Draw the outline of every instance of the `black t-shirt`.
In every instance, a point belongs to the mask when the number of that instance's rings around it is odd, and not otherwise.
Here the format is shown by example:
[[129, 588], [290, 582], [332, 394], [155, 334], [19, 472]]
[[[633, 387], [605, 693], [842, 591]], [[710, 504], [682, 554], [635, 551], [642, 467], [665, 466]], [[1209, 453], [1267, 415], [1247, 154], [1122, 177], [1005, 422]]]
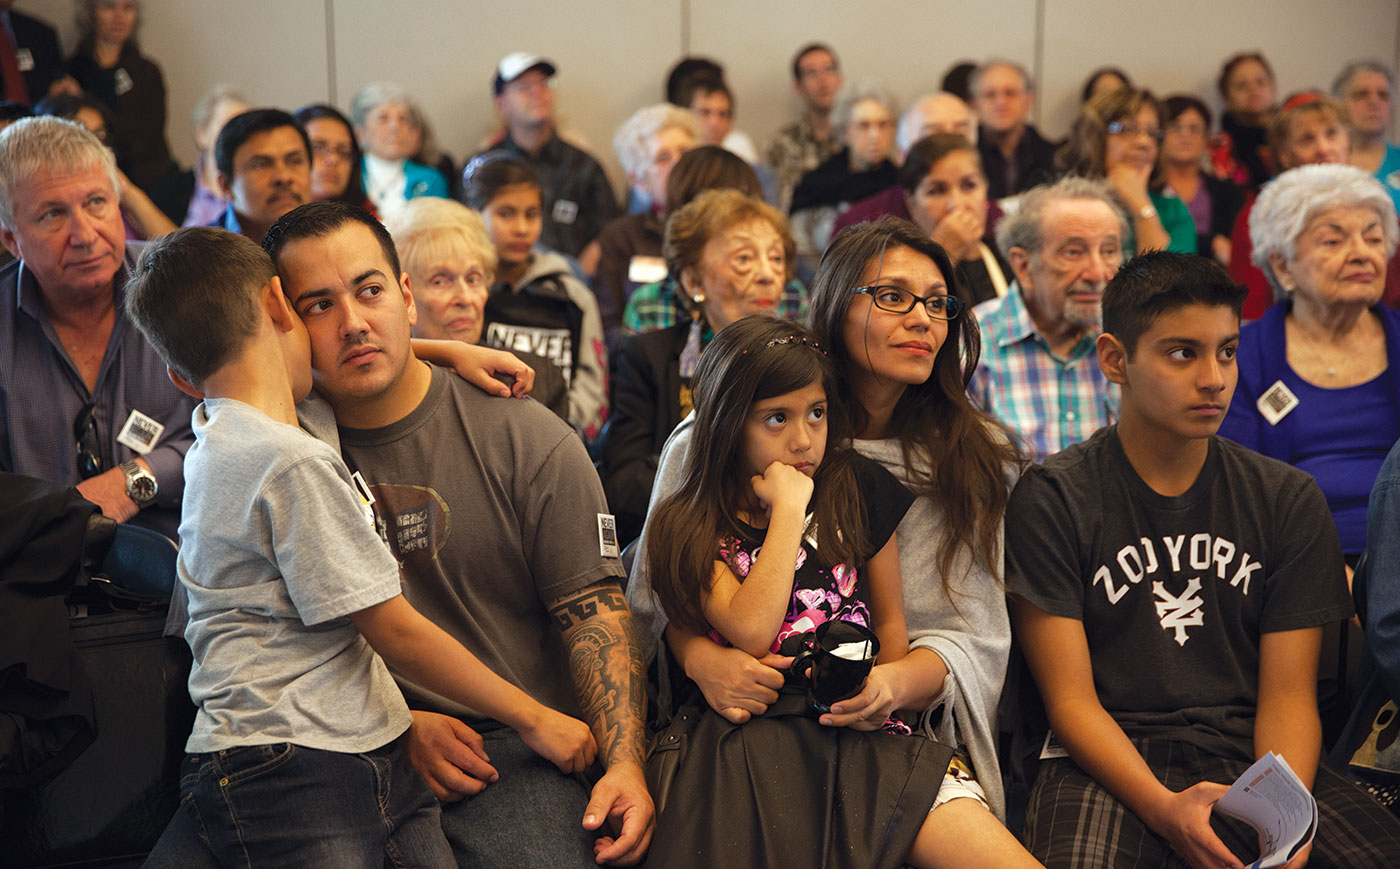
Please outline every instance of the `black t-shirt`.
[[1261, 633], [1313, 627], [1345, 618], [1352, 612], [1338, 539], [1323, 495], [1310, 475], [1221, 438], [1211, 438], [1208, 459], [1188, 492], [1170, 497], [1157, 494], [1134, 472], [1112, 426], [1027, 471], [1012, 494], [1006, 521], [1008, 590], [1050, 614], [1083, 621], [1099, 700], [1129, 736], [1159, 736], [1189, 742], [1216, 753], [1252, 758]]

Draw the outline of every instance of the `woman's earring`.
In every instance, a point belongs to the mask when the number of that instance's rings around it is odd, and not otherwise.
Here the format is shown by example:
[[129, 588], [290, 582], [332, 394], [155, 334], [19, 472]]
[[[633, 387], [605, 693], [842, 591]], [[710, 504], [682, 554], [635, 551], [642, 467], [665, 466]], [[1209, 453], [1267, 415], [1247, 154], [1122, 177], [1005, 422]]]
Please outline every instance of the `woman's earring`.
[[702, 305], [705, 301], [705, 296], [702, 291], [702, 293], [697, 293], [692, 296], [692, 300], [695, 305]]

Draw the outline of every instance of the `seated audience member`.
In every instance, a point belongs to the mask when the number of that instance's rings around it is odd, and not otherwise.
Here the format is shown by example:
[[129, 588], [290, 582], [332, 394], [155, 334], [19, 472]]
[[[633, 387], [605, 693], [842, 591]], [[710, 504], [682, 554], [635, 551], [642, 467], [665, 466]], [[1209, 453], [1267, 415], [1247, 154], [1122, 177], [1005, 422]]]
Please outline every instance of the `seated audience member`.
[[1253, 193], [1276, 172], [1286, 169], [1273, 163], [1272, 149], [1269, 143], [1269, 132], [1275, 110], [1276, 86], [1272, 69], [1262, 54], [1257, 52], [1244, 52], [1231, 57], [1223, 64], [1217, 80], [1217, 87], [1224, 103], [1220, 133], [1211, 140], [1211, 158], [1214, 174]]
[[1123, 246], [1130, 227], [1107, 183], [1071, 176], [1027, 192], [1018, 211], [1002, 220], [996, 238], [1016, 277], [1006, 296], [981, 303], [973, 311], [981, 328], [983, 355], [967, 386], [978, 405], [1020, 437], [1028, 456], [1035, 462], [1088, 437], [1117, 418], [1117, 391], [1096, 364], [1095, 351], [1103, 289], [1123, 262]]
[[[688, 152], [675, 166], [668, 181], [665, 212], [673, 214], [706, 190], [735, 190], [749, 197], [763, 199], [760, 182], [750, 166], [731, 152], [717, 146], [702, 145]], [[675, 276], [667, 274], [663, 279], [639, 286], [629, 297], [622, 319], [623, 334], [628, 335], [669, 328], [679, 323], [690, 323], [693, 305], [687, 302]], [[777, 317], [798, 322], [804, 321], [807, 313], [807, 291], [800, 280], [792, 278], [783, 289], [776, 311]]]
[[1391, 116], [1394, 76], [1390, 68], [1374, 60], [1362, 60], [1349, 63], [1332, 83], [1332, 95], [1341, 108], [1350, 134], [1349, 163], [1376, 175], [1400, 209], [1400, 145], [1387, 141]]
[[134, 0], [81, 0], [76, 20], [82, 33], [76, 50], [67, 62], [68, 72], [82, 91], [93, 96], [107, 107], [111, 120], [111, 145], [116, 153], [119, 167], [142, 189], [151, 189], [179, 171], [172, 160], [165, 132], [167, 107], [165, 83], [160, 67], [142, 53], [137, 45], [138, 3]]
[[[891, 707], [932, 712], [919, 723], [919, 730], [959, 749], [943, 780], [922, 838], [944, 856], [928, 862], [927, 851], [915, 848], [919, 865], [1018, 865], [1031, 862], [998, 819], [1005, 815], [993, 725], [1011, 639], [1005, 601], [998, 577], [1007, 482], [1019, 473], [1019, 458], [1003, 429], [970, 404], [961, 384], [977, 358], [976, 323], [945, 296], [956, 289], [945, 254], [912, 224], [887, 218], [842, 232], [825, 255], [814, 285], [815, 334], [837, 371], [837, 390], [827, 398], [847, 412], [855, 451], [885, 467], [916, 496], [896, 531], [909, 654], [900, 661], [910, 679], [898, 682], [917, 696], [891, 699]], [[743, 727], [773, 719], [787, 702], [782, 658], [723, 646], [691, 628], [669, 621], [655, 590], [658, 581], [649, 550], [669, 540], [649, 523], [628, 590], [648, 655], [668, 648], [702, 692], [707, 710]], [[656, 504], [678, 488], [693, 446], [717, 435], [684, 421], [665, 450], [658, 478]], [[885, 716], [879, 707], [859, 722], [866, 694], [821, 719], [834, 728], [872, 729]], [[931, 345], [924, 356], [890, 349], [890, 340]], [[887, 284], [884, 296], [851, 291]], [[941, 851], [955, 842], [956, 854]]]
[[[401, 673], [398, 681], [414, 714], [409, 759], [443, 803], [443, 825], [459, 866], [571, 866], [638, 862], [651, 838], [653, 809], [641, 768], [644, 746], [640, 652], [618, 581], [624, 572], [613, 552], [599, 542], [608, 507], [583, 445], [568, 427], [536, 402], [496, 401], [443, 370], [421, 362], [408, 342], [414, 310], [397, 277], [401, 273], [391, 238], [365, 212], [337, 202], [311, 203], [284, 217], [266, 240], [291, 304], [307, 325], [318, 392], [334, 410], [343, 456], [364, 476], [411, 602], [491, 668], [552, 709], [580, 717], [592, 726], [602, 768], [592, 767], [587, 781], [541, 763], [516, 731], [478, 708], [459, 705]], [[346, 323], [356, 323], [377, 349], [353, 365], [343, 364]]]
[[336, 450], [298, 428], [296, 405], [313, 386], [308, 333], [285, 297], [268, 255], [246, 238], [213, 228], [187, 228], [145, 250], [127, 287], [124, 308], [166, 362], [181, 389], [203, 400], [194, 413], [195, 444], [189, 450], [179, 579], [188, 594], [190, 618], [184, 633], [194, 655], [188, 686], [197, 711], [181, 773], [181, 816], [172, 821], [172, 839], [192, 825], [223, 865], [450, 865], [438, 801], [406, 757], [411, 714], [388, 669], [517, 729], [531, 749], [565, 773], [590, 765], [597, 750], [587, 724], [548, 708], [494, 672], [405, 601], [397, 561], [379, 538], [365, 501]]
[[1214, 436], [1234, 390], [1242, 292], [1213, 261], [1195, 256], [1155, 251], [1127, 263], [1107, 288], [1098, 353], [1105, 374], [1122, 388], [1120, 421], [1024, 473], [1007, 506], [1007, 584], [1015, 633], [1046, 705], [1050, 727], [1069, 757], [1043, 760], [1031, 791], [1026, 833], [1030, 851], [1049, 866], [1245, 866], [1259, 856], [1259, 835], [1242, 821], [1210, 811], [1213, 804], [1258, 757], [1277, 751], [1319, 802], [1316, 836], [1287, 866], [1390, 867], [1400, 855], [1400, 821], [1319, 760], [1321, 733], [1316, 696], [1317, 664], [1324, 626], [1352, 613], [1336, 536], [1328, 525], [1326, 501], [1308, 474]]
[[801, 115], [779, 129], [765, 154], [766, 162], [776, 174], [779, 187], [778, 207], [785, 212], [789, 209], [793, 191], [803, 175], [815, 169], [840, 150], [840, 142], [831, 120], [831, 114], [843, 81], [838, 59], [833, 49], [825, 43], [813, 42], [800, 47], [792, 59], [793, 90], [801, 104]]
[[1008, 277], [1014, 278], [1010, 267], [1001, 256], [988, 232], [988, 213], [987, 184], [977, 148], [960, 134], [939, 133], [920, 140], [910, 149], [899, 172], [899, 182], [911, 219], [948, 253], [956, 274], [959, 293], [969, 307], [1008, 294]]
[[799, 255], [814, 266], [831, 237], [836, 216], [850, 204], [887, 188], [896, 182], [896, 169], [892, 159], [897, 112], [893, 100], [882, 90], [871, 85], [850, 87], [841, 94], [832, 113], [832, 121], [843, 143], [842, 149], [800, 180], [794, 192], [790, 209], [792, 228]]
[[[118, 179], [120, 187], [120, 204], [128, 240], [150, 240], [171, 231], [177, 227], [160, 209], [145, 192], [131, 182], [124, 172], [118, 169]], [[89, 97], [61, 94], [41, 99], [34, 109], [38, 116], [51, 116], [78, 123], [105, 143], [108, 139], [107, 113], [102, 105]]]
[[542, 223], [542, 205], [539, 181], [529, 165], [504, 154], [489, 154], [472, 162], [464, 174], [465, 204], [480, 212], [498, 257], [497, 276], [485, 306], [483, 344], [510, 350], [519, 349], [545, 356], [562, 370], [569, 394], [568, 420], [590, 441], [596, 438], [608, 416], [607, 355], [596, 299], [586, 286], [576, 278], [565, 259], [549, 249], [537, 249]]
[[692, 409], [692, 379], [701, 354], [713, 336], [734, 321], [753, 314], [775, 315], [784, 287], [790, 278], [794, 246], [782, 214], [769, 205], [733, 190], [713, 190], [702, 193], [668, 219], [665, 246], [667, 269], [684, 291], [680, 297], [689, 309], [688, 322], [625, 338], [615, 358], [612, 382], [612, 418], [603, 445], [600, 471], [608, 501], [617, 519], [619, 540], [625, 544], [640, 534], [662, 445], [680, 420]]
[[1174, 95], [1163, 100], [1165, 123], [1160, 158], [1160, 179], [1154, 179], [1155, 191], [1162, 197], [1179, 199], [1186, 207], [1195, 225], [1198, 254], [1212, 257], [1227, 266], [1230, 256], [1230, 235], [1236, 216], [1243, 205], [1243, 191], [1232, 182], [1218, 178], [1206, 169], [1206, 156], [1213, 115], [1203, 102], [1191, 95]]
[[614, 349], [620, 335], [622, 315], [629, 297], [636, 287], [663, 277], [665, 268], [662, 252], [663, 220], [665, 215], [667, 182], [676, 163], [696, 145], [697, 134], [691, 114], [667, 102], [639, 109], [617, 131], [614, 137], [614, 148], [631, 185], [648, 199], [650, 205], [644, 213], [623, 215], [605, 226], [594, 244], [597, 257], [593, 284], [608, 349]]
[[[495, 248], [480, 215], [460, 203], [436, 197], [423, 197], [409, 201], [386, 225], [398, 251], [414, 297], [418, 318], [412, 329], [414, 337], [460, 341], [469, 344], [479, 344], [483, 332], [485, 308], [491, 287], [495, 280], [498, 260]], [[514, 354], [536, 371], [531, 397], [546, 405], [562, 419], [568, 421], [568, 390], [561, 370], [545, 356], [515, 349]]]
[[[0, 18], [13, 41], [16, 60], [13, 72], [6, 68], [8, 64], [0, 64], [0, 82], [3, 86], [3, 98], [8, 101], [27, 105], [31, 105], [44, 97], [61, 93], [76, 93], [81, 89], [66, 71], [57, 34], [53, 27], [43, 21], [13, 9], [13, 0], [0, 0]], [[21, 57], [28, 57], [27, 65], [19, 61]]]
[[164, 363], [128, 320], [119, 302], [137, 251], [126, 247], [118, 199], [119, 182], [114, 157], [99, 139], [79, 126], [53, 117], [18, 121], [0, 133], [0, 240], [17, 259], [0, 271], [0, 395], [0, 471], [20, 473], [75, 487], [112, 519], [148, 527], [175, 538], [184, 488], [183, 460], [193, 438], [189, 421], [195, 402], [175, 389], [167, 378]]
[[1056, 162], [1066, 173], [1083, 177], [1105, 179], [1130, 212], [1133, 230], [1125, 248], [1128, 252], [1165, 249], [1186, 253], [1196, 252], [1195, 228], [1189, 212], [1180, 199], [1165, 197], [1153, 191], [1150, 182], [1156, 169], [1159, 145], [1163, 138], [1161, 105], [1149, 91], [1120, 87], [1109, 91], [1085, 104], [1071, 129], [1070, 137], [1057, 153]]
[[[935, 93], [917, 99], [905, 111], [900, 120], [896, 134], [896, 146], [900, 163], [905, 161], [910, 150], [917, 141], [936, 133], [956, 133], [976, 145], [977, 132], [976, 119], [970, 107], [955, 96], [945, 93]], [[897, 183], [888, 188], [852, 204], [838, 215], [833, 228], [833, 236], [846, 227], [887, 214], [907, 220], [911, 219], [903, 187]]]
[[1086, 79], [1081, 93], [1081, 103], [1086, 104], [1096, 97], [1104, 93], [1119, 89], [1132, 87], [1131, 79], [1125, 71], [1115, 66], [1103, 66], [1092, 71]]
[[311, 147], [311, 167], [310, 192], [312, 201], [336, 200], [373, 211], [373, 204], [369, 200], [363, 185], [362, 164], [363, 156], [351, 122], [338, 109], [326, 104], [309, 104], [292, 113], [294, 118], [305, 132]]
[[[1349, 148], [1349, 137], [1336, 103], [1313, 91], [1290, 96], [1275, 116], [1269, 130], [1270, 162], [1282, 172], [1303, 165], [1345, 163]], [[1232, 279], [1250, 289], [1242, 313], [1246, 320], [1258, 319], [1275, 301], [1272, 288], [1263, 272], [1254, 264], [1252, 239], [1248, 230], [1253, 201], [1252, 195], [1237, 216], [1231, 235], [1231, 256], [1228, 269]]]
[[1046, 140], [1028, 121], [1034, 101], [1034, 86], [1029, 73], [1020, 65], [1008, 60], [993, 60], [981, 66], [973, 73], [970, 83], [973, 105], [981, 122], [978, 143], [989, 184], [989, 195], [992, 200], [1001, 200], [1050, 181], [1057, 176], [1054, 164], [1055, 144]]
[[215, 145], [215, 156], [220, 187], [228, 201], [223, 218], [214, 225], [243, 234], [259, 244], [273, 221], [310, 199], [311, 147], [307, 135], [290, 114], [276, 109], [255, 109], [231, 118], [220, 132]]
[[1327, 499], [1345, 556], [1352, 564], [1366, 548], [1366, 508], [1379, 467], [1400, 435], [1400, 312], [1379, 305], [1386, 281], [1386, 269], [1400, 235], [1394, 206], [1383, 187], [1363, 170], [1341, 165], [1316, 165], [1289, 170], [1265, 186], [1254, 204], [1250, 221], [1255, 263], [1263, 270], [1280, 301], [1241, 330], [1238, 357], [1240, 386], [1218, 434], [1312, 474]]
[[251, 107], [244, 96], [231, 86], [221, 84], [210, 88], [197, 99], [191, 113], [192, 136], [198, 151], [194, 164], [183, 184], [189, 188], [185, 193], [184, 213], [180, 223], [184, 226], [210, 226], [224, 215], [227, 204], [218, 184], [218, 171], [214, 152], [218, 134], [229, 119], [245, 112]]
[[733, 94], [725, 79], [723, 67], [706, 57], [685, 57], [675, 65], [668, 76], [666, 88], [668, 102], [691, 111], [695, 120], [700, 144], [717, 145], [725, 148], [756, 167], [759, 162], [756, 147], [748, 134], [734, 128], [735, 107]]
[[[615, 195], [601, 166], [593, 157], [559, 137], [555, 119], [555, 66], [550, 60], [519, 51], [500, 59], [493, 80], [494, 105], [506, 128], [506, 137], [483, 153], [500, 152], [527, 163], [539, 179], [543, 224], [540, 239], [549, 248], [576, 258], [620, 212]], [[463, 187], [467, 185], [466, 175], [472, 163], [464, 170]]]
[[362, 145], [361, 177], [368, 197], [379, 215], [390, 216], [408, 200], [421, 196], [447, 197], [449, 192], [446, 180], [438, 170], [410, 160], [421, 143], [418, 131], [418, 110], [406, 91], [398, 85], [380, 82], [366, 85], [355, 96], [350, 106], [356, 140]]

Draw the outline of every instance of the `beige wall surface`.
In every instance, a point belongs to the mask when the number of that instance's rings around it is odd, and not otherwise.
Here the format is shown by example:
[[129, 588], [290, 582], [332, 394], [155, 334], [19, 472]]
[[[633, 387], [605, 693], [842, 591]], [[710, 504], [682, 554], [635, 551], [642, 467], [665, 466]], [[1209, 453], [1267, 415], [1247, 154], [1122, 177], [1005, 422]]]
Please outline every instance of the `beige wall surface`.
[[[724, 63], [737, 98], [737, 124], [761, 146], [796, 110], [788, 67], [793, 49], [810, 40], [825, 40], [837, 48], [848, 80], [881, 82], [902, 102], [936, 87], [946, 69], [958, 60], [1006, 56], [1030, 66], [1039, 80], [1038, 122], [1049, 136], [1062, 136], [1070, 127], [1084, 76], [1098, 64], [1118, 64], [1160, 95], [1180, 90], [1197, 93], [1218, 107], [1213, 81], [1222, 58], [1239, 49], [1262, 49], [1275, 65], [1281, 95], [1297, 88], [1328, 86], [1337, 69], [1350, 57], [1376, 57], [1393, 64], [1400, 53], [1400, 4], [1395, 0], [1348, 0], [1337, 4], [1302, 0], [1176, 0], [1168, 4], [1113, 0], [867, 0], [858, 4], [833, 0], [517, 0], [495, 3], [465, 0], [141, 0], [143, 50], [165, 70], [169, 107], [168, 139], [182, 163], [194, 157], [187, 116], [196, 97], [211, 84], [226, 82], [242, 88], [255, 103], [288, 107], [329, 99], [345, 109], [355, 90], [370, 80], [396, 81], [420, 97], [441, 147], [460, 160], [497, 127], [489, 86], [496, 61], [509, 51], [530, 50], [557, 61], [559, 110], [566, 129], [589, 145], [621, 186], [611, 143], [612, 131], [633, 109], [660, 99], [667, 69], [684, 52], [704, 54]], [[56, 24], [67, 51], [75, 44], [74, 0], [18, 0], [17, 8]]]

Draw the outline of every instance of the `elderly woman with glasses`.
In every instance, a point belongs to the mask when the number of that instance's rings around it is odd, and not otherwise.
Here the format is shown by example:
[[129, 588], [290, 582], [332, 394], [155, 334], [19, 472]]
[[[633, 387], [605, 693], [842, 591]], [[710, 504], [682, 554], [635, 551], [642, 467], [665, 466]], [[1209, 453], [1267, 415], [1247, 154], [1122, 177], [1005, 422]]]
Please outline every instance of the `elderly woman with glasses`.
[[731, 189], [705, 191], [673, 213], [667, 222], [663, 250], [668, 272], [675, 278], [689, 317], [674, 326], [624, 338], [616, 355], [612, 383], [612, 417], [603, 440], [601, 474], [608, 500], [617, 518], [619, 539], [626, 543], [640, 534], [662, 445], [673, 428], [691, 409], [691, 379], [701, 352], [715, 334], [733, 322], [753, 314], [777, 315], [785, 286], [791, 275], [794, 247], [784, 215], [761, 200]]
[[[855, 450], [885, 466], [918, 497], [896, 530], [910, 652], [900, 661], [899, 688], [885, 706], [921, 712], [916, 730], [959, 748], [911, 852], [896, 857], [918, 866], [1038, 866], [998, 819], [1005, 816], [994, 724], [1011, 638], [1001, 582], [1003, 514], [1021, 459], [1006, 430], [970, 402], [964, 386], [980, 356], [977, 321], [960, 309], [956, 277], [947, 254], [917, 225], [890, 217], [844, 230], [836, 236], [821, 263], [812, 289], [812, 327], [836, 366], [842, 388], [834, 398], [852, 418]], [[781, 662], [724, 646], [668, 621], [657, 603], [646, 567], [648, 547], [667, 545], [644, 534], [628, 593], [646, 655], [670, 651], [680, 668], [659, 667], [674, 694], [698, 691], [709, 708], [738, 727], [770, 710], [785, 682]], [[826, 726], [872, 729], [884, 720], [884, 707], [872, 708], [869, 690], [844, 703], [840, 713], [821, 716]], [[656, 482], [657, 500], [675, 487], [692, 436], [683, 422], [667, 445]], [[704, 809], [701, 818], [722, 814], [723, 806]], [[671, 673], [683, 673], [687, 681], [672, 687]]]
[[1219, 434], [1312, 473], [1326, 496], [1347, 558], [1353, 562], [1366, 547], [1366, 514], [1369, 495], [1383, 460], [1400, 435], [1400, 313], [1379, 305], [1385, 282], [1387, 262], [1395, 251], [1400, 231], [1393, 202], [1377, 180], [1354, 166], [1322, 164], [1292, 168], [1264, 187], [1249, 218], [1255, 264], [1264, 272], [1278, 301], [1260, 320], [1243, 326], [1237, 358], [1240, 380]]
[[378, 214], [385, 219], [411, 199], [422, 196], [448, 197], [449, 191], [447, 181], [438, 169], [415, 162], [412, 158], [423, 145], [423, 119], [421, 111], [407, 91], [396, 85], [382, 82], [366, 85], [356, 94], [351, 103], [351, 113], [356, 137], [364, 151], [361, 173], [365, 189]]
[[1189, 211], [1180, 199], [1153, 192], [1151, 187], [1163, 134], [1161, 105], [1149, 91], [1126, 87], [1103, 93], [1089, 100], [1074, 123], [1069, 137], [1056, 156], [1057, 165], [1068, 174], [1108, 181], [1125, 206], [1131, 218], [1135, 244], [1124, 245], [1130, 250], [1142, 251], [1160, 249], [1193, 254], [1197, 246], [1195, 227]]

